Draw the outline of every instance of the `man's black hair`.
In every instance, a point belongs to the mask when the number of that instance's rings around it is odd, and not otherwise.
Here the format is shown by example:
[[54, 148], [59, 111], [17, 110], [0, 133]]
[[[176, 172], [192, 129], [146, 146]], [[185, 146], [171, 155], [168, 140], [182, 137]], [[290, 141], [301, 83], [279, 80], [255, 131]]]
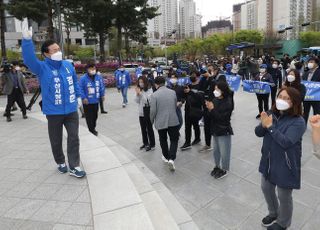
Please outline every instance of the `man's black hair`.
[[93, 63], [89, 63], [86, 65], [86, 69], [92, 68], [96, 68], [95, 64]]
[[19, 66], [21, 64], [17, 61], [15, 60], [10, 63], [14, 66]]
[[49, 53], [49, 49], [48, 47], [54, 44], [57, 44], [57, 42], [53, 40], [47, 40], [42, 44], [41, 48], [41, 52], [42, 54], [47, 53]]
[[158, 85], [164, 85], [165, 83], [165, 78], [161, 76], [160, 76], [156, 78], [155, 77], [155, 82], [154, 83]]
[[309, 60], [309, 61], [313, 61], [317, 64], [320, 65], [320, 61], [319, 58], [315, 57], [311, 57]]

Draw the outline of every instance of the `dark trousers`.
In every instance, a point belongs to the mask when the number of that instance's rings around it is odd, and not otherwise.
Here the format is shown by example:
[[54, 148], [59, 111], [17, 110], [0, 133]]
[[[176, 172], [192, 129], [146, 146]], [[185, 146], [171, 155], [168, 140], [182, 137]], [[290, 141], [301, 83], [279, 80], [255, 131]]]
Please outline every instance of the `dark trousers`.
[[68, 137], [67, 138], [67, 153], [69, 165], [70, 168], [78, 167], [80, 165], [79, 146], [80, 142], [79, 141], [79, 117], [77, 112], [64, 115], [47, 115], [48, 125], [48, 129], [49, 137], [54, 158], [56, 163], [61, 164], [65, 163], [65, 156], [63, 152], [62, 142], [63, 138], [63, 126], [66, 128]]
[[85, 113], [85, 117], [88, 128], [90, 132], [94, 132], [96, 128], [96, 124], [98, 116], [99, 104], [97, 103], [95, 104], [91, 104], [83, 105], [84, 113]]
[[25, 115], [26, 115], [26, 105], [24, 100], [24, 96], [20, 88], [14, 88], [11, 94], [7, 96], [7, 104], [5, 112], [7, 117], [11, 117], [10, 116], [11, 109], [15, 102], [17, 102], [18, 105], [22, 111], [22, 114]]
[[[163, 156], [168, 160], [175, 160], [176, 158], [176, 154], [178, 146], [179, 134], [179, 124], [178, 126], [170, 127], [169, 127], [166, 129], [158, 130], [159, 136], [160, 144], [162, 151]], [[169, 150], [168, 144], [168, 140], [167, 142], [168, 136], [166, 135], [169, 135], [170, 141], [170, 148]]]
[[278, 88], [275, 86], [276, 87], [271, 87], [271, 96], [272, 106], [276, 103], [276, 99], [277, 91]]
[[106, 111], [104, 109], [104, 102], [102, 98], [100, 98], [100, 108], [101, 112], [102, 112]]
[[148, 146], [154, 147], [155, 145], [155, 138], [153, 129], [152, 124], [150, 118], [140, 117], [139, 118], [139, 119], [141, 130], [142, 137], [143, 143], [145, 146], [150, 145]]
[[305, 101], [303, 102], [304, 110], [304, 118], [307, 124], [309, 116], [309, 114], [312, 106], [314, 115], [319, 114], [320, 114], [320, 102], [314, 101]]
[[211, 141], [212, 137], [211, 130], [211, 118], [209, 116], [208, 112], [205, 112], [204, 115], [204, 130], [205, 138], [205, 142], [207, 146], [211, 146]]
[[199, 121], [196, 119], [190, 118], [187, 114], [185, 117], [185, 139], [186, 139], [185, 143], [190, 144], [191, 142], [192, 131], [192, 127], [193, 127], [195, 134], [195, 140], [200, 140], [200, 132]]
[[264, 110], [265, 112], [269, 110], [269, 94], [256, 94], [258, 102], [259, 114]]
[[34, 94], [29, 103], [27, 107], [28, 110], [31, 110], [32, 106], [33, 106], [40, 95], [41, 93], [41, 88], [39, 87]]

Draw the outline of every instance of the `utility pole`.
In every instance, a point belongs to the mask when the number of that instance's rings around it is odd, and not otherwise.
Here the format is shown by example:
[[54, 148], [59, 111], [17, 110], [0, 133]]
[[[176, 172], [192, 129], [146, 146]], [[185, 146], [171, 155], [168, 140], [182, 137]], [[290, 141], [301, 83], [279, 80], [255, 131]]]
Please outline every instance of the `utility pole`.
[[5, 41], [5, 33], [6, 27], [5, 20], [5, 16], [4, 1], [2, 0], [0, 0], [0, 33], [1, 49], [1, 53], [2, 61], [6, 59], [7, 57]]

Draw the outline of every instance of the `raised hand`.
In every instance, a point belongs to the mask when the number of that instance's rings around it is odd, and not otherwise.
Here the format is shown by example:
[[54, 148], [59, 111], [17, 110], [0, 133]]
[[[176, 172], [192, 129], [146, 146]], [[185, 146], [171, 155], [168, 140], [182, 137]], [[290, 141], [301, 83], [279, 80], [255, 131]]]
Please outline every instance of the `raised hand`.
[[28, 22], [27, 18], [24, 18], [22, 22], [22, 37], [25, 39], [32, 39], [32, 27], [28, 28]]

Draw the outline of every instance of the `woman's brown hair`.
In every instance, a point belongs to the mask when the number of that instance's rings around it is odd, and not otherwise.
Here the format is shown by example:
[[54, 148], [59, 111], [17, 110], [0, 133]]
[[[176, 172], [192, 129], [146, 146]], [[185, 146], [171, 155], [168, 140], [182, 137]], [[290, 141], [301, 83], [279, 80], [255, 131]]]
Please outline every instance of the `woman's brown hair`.
[[286, 76], [286, 80], [284, 84], [286, 87], [292, 87], [298, 90], [299, 92], [301, 88], [301, 78], [300, 73], [299, 71], [295, 69], [291, 69], [288, 73], [289, 74], [290, 72], [294, 72], [295, 79], [294, 81], [290, 83], [287, 79], [287, 78]]
[[144, 88], [143, 89], [145, 92], [148, 91], [149, 87], [148, 80], [146, 76], [143, 75], [139, 77], [137, 81], [137, 86], [140, 87], [139, 84], [139, 80], [142, 80], [144, 84]]
[[[282, 91], [286, 91], [290, 98], [292, 105], [292, 107], [287, 110], [286, 113], [287, 114], [291, 116], [302, 116], [302, 105], [300, 92], [296, 89], [292, 87], [284, 87], [286, 88], [282, 88], [277, 95], [277, 99]], [[272, 111], [276, 113], [280, 113], [280, 111], [276, 108], [276, 104], [272, 106]]]

